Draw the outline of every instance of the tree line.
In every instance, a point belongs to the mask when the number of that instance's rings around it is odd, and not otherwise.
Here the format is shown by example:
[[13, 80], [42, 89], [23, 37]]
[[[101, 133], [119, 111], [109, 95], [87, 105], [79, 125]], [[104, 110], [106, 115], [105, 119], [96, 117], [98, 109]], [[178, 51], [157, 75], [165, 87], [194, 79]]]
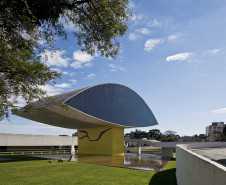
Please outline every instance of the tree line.
[[143, 138], [152, 139], [164, 142], [175, 142], [180, 141], [180, 137], [181, 136], [177, 135], [177, 132], [169, 130], [168, 130], [163, 133], [161, 133], [159, 129], [154, 129], [150, 130], [147, 132], [136, 129], [135, 131], [131, 131], [130, 133], [125, 134], [125, 138], [134, 139], [141, 139]]

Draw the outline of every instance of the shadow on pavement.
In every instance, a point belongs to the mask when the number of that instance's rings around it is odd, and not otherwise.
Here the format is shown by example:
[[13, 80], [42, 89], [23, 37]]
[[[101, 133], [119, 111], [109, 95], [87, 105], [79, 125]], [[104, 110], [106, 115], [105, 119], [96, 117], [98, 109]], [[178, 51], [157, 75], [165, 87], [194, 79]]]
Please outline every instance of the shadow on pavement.
[[226, 167], [226, 159], [221, 159], [217, 160], [213, 160], [221, 164]]

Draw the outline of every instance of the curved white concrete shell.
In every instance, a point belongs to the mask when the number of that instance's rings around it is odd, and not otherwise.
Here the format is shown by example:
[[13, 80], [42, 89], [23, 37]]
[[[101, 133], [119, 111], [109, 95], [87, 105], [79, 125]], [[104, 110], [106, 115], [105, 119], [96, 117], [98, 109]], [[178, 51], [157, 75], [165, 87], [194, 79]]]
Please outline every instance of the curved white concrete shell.
[[[15, 113], [19, 116], [40, 122], [56, 126], [67, 128], [75, 129], [88, 127], [103, 126], [110, 126], [126, 128], [137, 127], [141, 127], [150, 126], [158, 124], [151, 110], [144, 101], [139, 95], [129, 88], [122, 85], [117, 84], [107, 83], [72, 91], [54, 96], [47, 100], [39, 101], [35, 102], [33, 106], [36, 108], [35, 112], [33, 113], [28, 112], [23, 109], [20, 110], [20, 113]], [[68, 110], [60, 106], [53, 102], [53, 100], [64, 103], [69, 107]]]

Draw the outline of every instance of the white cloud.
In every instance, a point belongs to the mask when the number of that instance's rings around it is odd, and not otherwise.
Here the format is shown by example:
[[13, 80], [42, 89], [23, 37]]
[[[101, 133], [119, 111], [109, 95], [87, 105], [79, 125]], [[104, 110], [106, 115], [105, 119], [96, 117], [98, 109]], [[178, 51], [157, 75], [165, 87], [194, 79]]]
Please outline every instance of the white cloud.
[[154, 19], [154, 20], [148, 22], [147, 26], [150, 27], [161, 27], [164, 25], [162, 23], [155, 18]]
[[68, 75], [70, 73], [66, 71], [61, 72], [65, 75]]
[[93, 62], [92, 64], [91, 62], [94, 57], [87, 53], [88, 52], [83, 52], [79, 50], [77, 52], [76, 50], [73, 54], [73, 57], [75, 61], [76, 62], [71, 63], [71, 67], [76, 68], [74, 69], [83, 68], [85, 65], [85, 67], [89, 67], [93, 66]]
[[87, 79], [94, 79], [96, 76], [96, 74], [92, 73], [90, 73], [87, 77]]
[[109, 64], [108, 66], [112, 69], [109, 71], [113, 72], [120, 71], [125, 71], [125, 69], [124, 68], [119, 66], [120, 65], [113, 64]]
[[133, 9], [135, 6], [135, 4], [130, 0], [129, 3], [129, 9]]
[[63, 90], [63, 89], [53, 86], [52, 86], [48, 84], [41, 86], [37, 86], [40, 88], [44, 91], [46, 91], [47, 95], [52, 96], [58, 94], [60, 94]]
[[207, 52], [208, 54], [215, 55], [221, 51], [220, 49], [214, 49], [212, 50], [208, 50]]
[[75, 74], [75, 72], [73, 72], [63, 71], [62, 74], [72, 76], [76, 75]]
[[146, 51], [150, 51], [154, 49], [154, 47], [155, 47], [160, 44], [164, 42], [163, 39], [150, 39], [146, 41], [144, 46], [144, 50]]
[[73, 76], [77, 73], [74, 72], [69, 73], [67, 74], [72, 77]]
[[25, 101], [22, 96], [18, 96], [17, 98], [18, 104], [16, 106], [22, 107], [26, 105]]
[[134, 33], [130, 33], [129, 36], [129, 40], [134, 41], [138, 39], [140, 37], [142, 36], [140, 35], [148, 35], [152, 32], [147, 28], [138, 28], [140, 29], [135, 29]]
[[67, 133], [69, 134], [72, 130], [70, 132], [70, 130], [52, 126], [35, 122], [30, 122], [26, 123], [18, 121], [18, 119], [14, 119], [16, 120], [12, 120], [12, 122], [5, 121], [1, 121], [0, 124], [0, 129], [2, 133], [6, 133], [25, 134], [32, 134], [37, 135], [41, 133], [44, 135], [58, 135], [63, 133]]
[[70, 66], [76, 69], [83, 68], [83, 66], [81, 62], [74, 62], [70, 64]]
[[176, 33], [178, 34], [170, 35], [168, 38], [168, 40], [171, 41], [175, 40], [181, 36], [181, 33]]
[[62, 71], [60, 68], [52, 68], [50, 69], [58, 72], [58, 73], [62, 73], [64, 75], [74, 76], [75, 74], [75, 72]]
[[136, 20], [137, 16], [134, 14], [132, 14], [131, 20], [134, 21]]
[[132, 14], [131, 20], [135, 22], [136, 21], [137, 22], [143, 19], [143, 15], [138, 15]]
[[50, 126], [43, 124], [39, 123], [41, 124], [35, 123], [37, 124], [30, 123], [34, 125], [12, 125], [8, 123], [4, 123], [3, 121], [0, 126], [4, 128], [5, 125], [5, 128], [9, 127], [13, 127], [17, 129], [20, 128], [24, 129], [35, 128], [35, 129], [38, 128], [38, 129], [41, 128], [46, 128], [44, 129], [48, 128], [52, 129], [56, 129], [59, 127]]
[[130, 33], [129, 36], [129, 40], [134, 41], [137, 39], [137, 35], [134, 33]]
[[[59, 20], [59, 23], [60, 21], [63, 25], [63, 27], [69, 31], [79, 31], [79, 29], [80, 29], [78, 25], [74, 24], [73, 22], [69, 20], [67, 16], [61, 16]], [[66, 13], [70, 14], [72, 12], [69, 11]]]
[[39, 45], [43, 45], [47, 43], [46, 42], [44, 39], [39, 39], [38, 42]]
[[61, 83], [63, 84], [55, 84], [55, 87], [63, 88], [67, 88], [71, 87], [71, 84], [65, 83]]
[[64, 57], [62, 56], [67, 53], [63, 50], [59, 51], [57, 50], [53, 52], [53, 51], [46, 50], [46, 51], [41, 54], [40, 57], [41, 55], [41, 60], [49, 66], [68, 67], [67, 66], [69, 65], [69, 61], [72, 59]]
[[62, 71], [60, 68], [51, 68], [51, 70], [53, 70], [63, 74], [64, 75], [74, 76], [75, 74], [75, 72]]
[[56, 71], [59, 73], [61, 73], [61, 69], [59, 68], [51, 68], [51, 70]]
[[11, 97], [10, 98], [9, 100], [12, 104], [14, 100], [18, 102], [14, 104], [14, 106], [19, 107], [24, 107], [26, 105], [26, 101], [24, 100], [22, 96], [14, 97], [15, 96]]
[[211, 111], [212, 113], [217, 114], [225, 114], [226, 112], [226, 108], [222, 108], [220, 109], [216, 109]]
[[183, 61], [188, 59], [192, 54], [193, 53], [185, 52], [183, 53], [181, 53], [170, 56], [169, 55], [166, 59], [167, 62], [176, 61]]
[[73, 58], [77, 61], [82, 63], [89, 62], [94, 58], [92, 56], [86, 52], [83, 52], [79, 50], [77, 52], [76, 50], [73, 54]]
[[88, 67], [92, 67], [94, 64], [91, 62], [87, 62], [89, 63], [85, 63], [84, 66]]
[[78, 81], [74, 79], [69, 79], [70, 82], [72, 82], [72, 84], [77, 84]]
[[77, 28], [74, 23], [68, 20], [69, 21], [64, 22], [64, 24], [63, 24], [65, 29], [67, 29], [69, 31], [77, 31], [78, 30], [78, 26]]
[[140, 31], [141, 34], [146, 35], [148, 35], [152, 32], [147, 28], [141, 28]]

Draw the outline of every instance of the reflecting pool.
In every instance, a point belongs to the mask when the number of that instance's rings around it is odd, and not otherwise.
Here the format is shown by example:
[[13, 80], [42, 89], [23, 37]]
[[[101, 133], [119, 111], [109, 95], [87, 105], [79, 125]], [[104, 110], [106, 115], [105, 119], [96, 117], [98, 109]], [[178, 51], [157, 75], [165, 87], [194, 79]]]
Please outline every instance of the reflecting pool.
[[71, 161], [85, 163], [102, 165], [118, 167], [130, 168], [134, 169], [147, 170], [154, 171], [158, 171], [170, 160], [168, 159], [162, 159], [160, 155], [144, 154], [139, 155], [138, 157], [136, 153], [126, 153], [123, 155], [106, 156], [94, 155], [74, 155], [73, 154], [72, 159], [70, 154], [55, 155], [31, 155], [34, 156], [41, 157], [51, 159], [63, 159], [64, 161], [68, 161], [71, 157]]

